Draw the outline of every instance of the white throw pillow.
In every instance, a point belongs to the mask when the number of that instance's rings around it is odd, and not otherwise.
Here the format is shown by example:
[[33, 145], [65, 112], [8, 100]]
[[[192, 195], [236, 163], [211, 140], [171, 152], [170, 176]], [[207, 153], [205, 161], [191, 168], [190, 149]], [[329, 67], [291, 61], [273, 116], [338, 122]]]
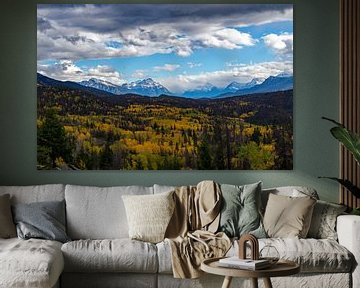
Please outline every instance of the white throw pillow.
[[174, 191], [152, 195], [126, 195], [122, 196], [126, 212], [129, 229], [129, 238], [154, 243], [161, 242], [164, 238], [165, 233], [173, 213], [175, 205], [175, 202], [173, 196]]

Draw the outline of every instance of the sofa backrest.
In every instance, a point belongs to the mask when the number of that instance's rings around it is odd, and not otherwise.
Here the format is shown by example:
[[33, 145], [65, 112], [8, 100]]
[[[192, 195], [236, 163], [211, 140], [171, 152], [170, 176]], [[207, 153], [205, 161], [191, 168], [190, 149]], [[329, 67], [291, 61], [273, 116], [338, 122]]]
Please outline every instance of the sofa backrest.
[[90, 186], [66, 185], [65, 190], [66, 209], [67, 221], [67, 233], [71, 239], [105, 239], [128, 238], [128, 227], [125, 209], [122, 198], [123, 195], [140, 195], [153, 194], [153, 187], [135, 186], [98, 187]]
[[65, 185], [61, 184], [47, 184], [43, 185], [23, 186], [0, 186], [0, 195], [10, 194], [11, 198], [11, 204], [23, 203], [27, 203], [47, 201], [59, 201], [64, 200], [65, 196]]

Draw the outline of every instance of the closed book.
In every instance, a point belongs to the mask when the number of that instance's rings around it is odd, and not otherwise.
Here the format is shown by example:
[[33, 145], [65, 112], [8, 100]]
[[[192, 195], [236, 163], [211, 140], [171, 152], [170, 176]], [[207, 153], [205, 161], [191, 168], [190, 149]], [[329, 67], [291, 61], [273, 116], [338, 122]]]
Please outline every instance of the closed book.
[[269, 260], [263, 259], [256, 260], [246, 259], [241, 259], [236, 256], [235, 256], [227, 258], [223, 258], [219, 260], [219, 266], [225, 267], [242, 269], [253, 270], [257, 270], [266, 268], [270, 266], [271, 266], [271, 264]]

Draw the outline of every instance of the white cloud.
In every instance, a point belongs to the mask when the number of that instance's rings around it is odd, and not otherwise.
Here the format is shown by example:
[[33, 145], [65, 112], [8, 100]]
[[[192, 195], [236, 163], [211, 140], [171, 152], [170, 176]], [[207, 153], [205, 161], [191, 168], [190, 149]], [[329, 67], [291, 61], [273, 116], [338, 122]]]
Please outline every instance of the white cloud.
[[110, 82], [118, 85], [124, 83], [121, 76], [119, 72], [113, 69], [112, 67], [104, 65], [99, 65], [94, 67], [88, 68], [81, 68], [75, 65], [72, 61], [68, 60], [63, 60], [51, 65], [39, 64], [37, 70], [40, 73], [46, 76], [62, 81], [70, 81], [79, 82], [83, 80], [87, 80], [91, 78], [95, 78]]
[[262, 38], [266, 46], [270, 48], [276, 52], [277, 53], [285, 54], [289, 53], [293, 54], [293, 34], [284, 33], [279, 35], [275, 34], [269, 34], [263, 37]]
[[225, 28], [212, 32], [214, 33], [199, 35], [198, 37], [199, 41], [206, 47], [215, 47], [219, 48], [232, 49], [241, 48], [244, 46], [251, 46], [255, 45], [255, 40], [251, 36], [251, 35], [247, 33], [243, 33], [235, 29]]
[[175, 70], [181, 67], [179, 66], [181, 65], [175, 64], [165, 64], [162, 66], [156, 66], [152, 69], [155, 71], [166, 71], [170, 72]]
[[[45, 5], [38, 5], [38, 60], [60, 60], [65, 59], [74, 61], [80, 59], [93, 59], [117, 57], [125, 57], [146, 56], [158, 53], [163, 54], [175, 53], [182, 57], [188, 57], [197, 49], [205, 47], [214, 47], [226, 49], [237, 49], [255, 44], [255, 40], [247, 33], [240, 32], [241, 27], [256, 25], [278, 21], [292, 21], [293, 12], [292, 5], [278, 4], [274, 5], [266, 4], [261, 5], [229, 4], [188, 5], [180, 4], [142, 5], [138, 4], [88, 5]], [[114, 47], [106, 44], [110, 42], [121, 44]], [[280, 47], [278, 43], [276, 47]]]
[[175, 93], [180, 93], [186, 90], [191, 90], [209, 83], [219, 87], [224, 87], [234, 81], [241, 83], [246, 83], [250, 81], [254, 78], [260, 78], [265, 79], [269, 77], [283, 73], [293, 74], [293, 65], [292, 61], [287, 61], [283, 62], [266, 62], [244, 66], [242, 65], [229, 67], [229, 69], [217, 71], [200, 73], [201, 74], [182, 74], [175, 77], [169, 77], [156, 79], [171, 91]]

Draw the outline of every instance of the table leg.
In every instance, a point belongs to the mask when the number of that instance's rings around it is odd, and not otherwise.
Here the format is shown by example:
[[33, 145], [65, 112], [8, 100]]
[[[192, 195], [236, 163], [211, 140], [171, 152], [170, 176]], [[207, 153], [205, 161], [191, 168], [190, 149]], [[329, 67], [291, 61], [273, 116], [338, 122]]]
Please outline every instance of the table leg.
[[266, 277], [267, 278], [263, 278], [265, 286], [265, 288], [273, 288], [270, 278]]
[[232, 277], [230, 276], [225, 276], [222, 286], [222, 288], [230, 288], [231, 280], [232, 282]]
[[251, 278], [252, 283], [252, 287], [254, 288], [258, 288], [258, 279], [256, 278]]

